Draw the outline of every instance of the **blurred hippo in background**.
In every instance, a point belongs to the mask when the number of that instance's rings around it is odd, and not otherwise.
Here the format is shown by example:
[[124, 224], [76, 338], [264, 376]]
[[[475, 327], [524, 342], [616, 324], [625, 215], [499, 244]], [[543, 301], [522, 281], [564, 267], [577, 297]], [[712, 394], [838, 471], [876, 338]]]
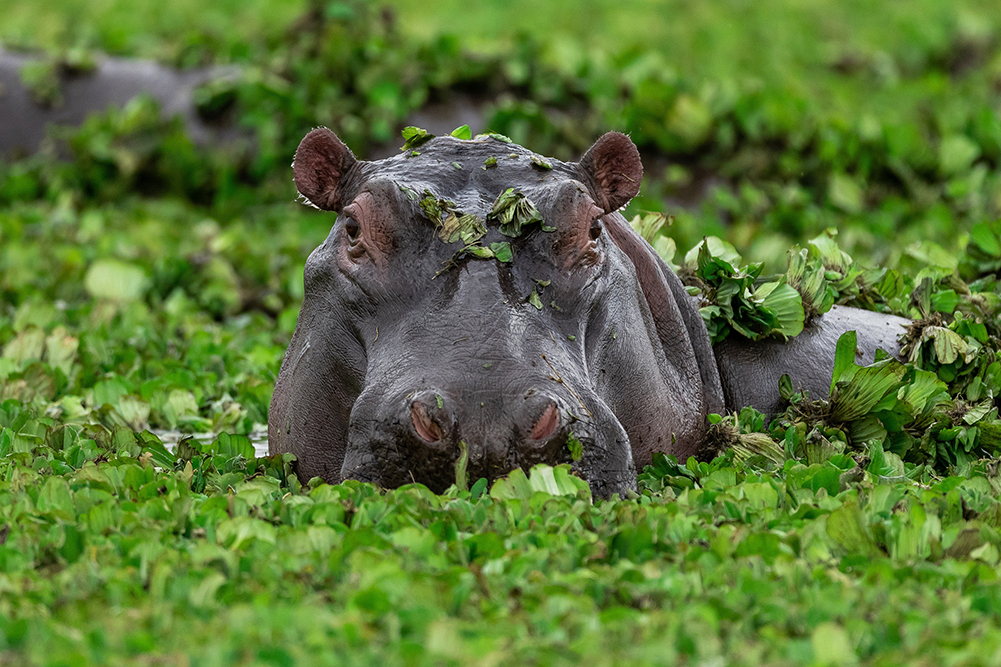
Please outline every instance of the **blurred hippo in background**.
[[612, 132], [601, 137], [578, 162], [566, 163], [541, 157], [494, 134], [471, 139], [437, 138], [389, 159], [361, 162], [331, 131], [320, 128], [306, 135], [294, 156], [294, 180], [301, 195], [314, 206], [337, 214], [328, 237], [306, 262], [304, 303], [274, 391], [269, 420], [270, 452], [296, 454], [300, 478], [357, 479], [390, 487], [418, 481], [440, 492], [456, 479], [455, 462], [465, 457], [469, 479], [499, 477], [518, 467], [569, 462], [600, 497], [635, 488], [636, 474], [658, 450], [684, 458], [705, 450], [708, 414], [750, 405], [769, 413], [781, 408], [777, 381], [784, 372], [815, 398], [828, 394], [837, 339], [845, 330], [858, 330], [859, 361], [871, 362], [877, 347], [896, 354], [906, 320], [842, 307], [814, 320], [801, 335], [786, 343], [728, 340], [713, 349], [698, 307], [677, 276], [618, 212], [638, 192], [643, 172], [638, 150], [627, 136]]
[[160, 65], [153, 61], [96, 56], [94, 61], [79, 67], [53, 66], [57, 80], [52, 83], [54, 87], [46, 92], [54, 99], [39, 99], [38, 92], [24, 84], [24, 67], [43, 65], [45, 61], [37, 56], [0, 50], [0, 148], [0, 158], [30, 154], [38, 150], [50, 126], [79, 126], [89, 115], [116, 107], [122, 107], [139, 95], [148, 95], [157, 101], [164, 117], [180, 116], [191, 139], [198, 144], [231, 140], [238, 135], [233, 128], [213, 126], [200, 117], [194, 103], [194, 92], [197, 87], [217, 79], [235, 76], [235, 70], [226, 68], [203, 68], [184, 71]]

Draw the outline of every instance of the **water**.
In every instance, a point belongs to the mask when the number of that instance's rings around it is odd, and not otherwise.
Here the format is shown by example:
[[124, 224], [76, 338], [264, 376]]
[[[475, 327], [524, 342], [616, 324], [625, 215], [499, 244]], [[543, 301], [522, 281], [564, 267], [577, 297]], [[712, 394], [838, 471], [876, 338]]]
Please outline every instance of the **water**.
[[[173, 452], [181, 439], [187, 437], [191, 437], [199, 443], [204, 444], [210, 443], [217, 438], [217, 434], [209, 433], [202, 433], [190, 434], [177, 431], [153, 430], [152, 432], [160, 439], [169, 451]], [[260, 457], [268, 455], [268, 447], [267, 432], [266, 428], [254, 430], [247, 436], [253, 444], [256, 456]]]

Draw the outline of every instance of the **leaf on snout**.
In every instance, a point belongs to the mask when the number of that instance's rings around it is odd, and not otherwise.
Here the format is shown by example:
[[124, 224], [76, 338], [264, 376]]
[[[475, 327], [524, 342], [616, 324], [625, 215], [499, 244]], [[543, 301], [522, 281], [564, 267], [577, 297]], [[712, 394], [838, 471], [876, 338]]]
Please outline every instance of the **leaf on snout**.
[[583, 455], [583, 445], [577, 436], [571, 431], [567, 438], [567, 446], [573, 461], [577, 462], [581, 460]]
[[405, 145], [399, 150], [403, 151], [415, 148], [427, 142], [435, 136], [424, 129], [412, 126], [408, 126], [403, 129], [401, 133], [405, 141]]
[[541, 311], [543, 306], [542, 302], [537, 290], [534, 288], [528, 298], [528, 302], [536, 308], [536, 309]]

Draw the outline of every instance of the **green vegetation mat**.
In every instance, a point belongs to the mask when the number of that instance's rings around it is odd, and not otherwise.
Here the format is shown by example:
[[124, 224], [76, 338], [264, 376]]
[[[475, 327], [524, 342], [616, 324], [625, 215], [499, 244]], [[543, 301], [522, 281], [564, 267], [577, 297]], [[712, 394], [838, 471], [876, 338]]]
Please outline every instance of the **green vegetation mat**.
[[[215, 150], [196, 146], [146, 99], [93, 118], [80, 130], [56, 132], [39, 155], [0, 163], [0, 665], [566, 664], [985, 665], [1001, 661], [1001, 424], [996, 409], [1001, 386], [1001, 223], [1001, 8], [982, 1], [701, 3], [581, 2], [570, 11], [557, 3], [395, 3], [395, 13], [362, 2], [108, 2], [7, 0], [0, 35], [5, 47], [44, 49], [45, 57], [24, 79], [56, 104], [55, 72], [91, 62], [97, 50], [183, 66], [236, 64], [241, 75], [196, 91], [204, 117], [241, 128], [248, 140]], [[711, 417], [716, 459], [681, 462], [660, 455], [641, 475], [636, 496], [597, 501], [565, 468], [539, 468], [495, 483], [464, 479], [440, 497], [417, 485], [387, 492], [360, 483], [299, 485], [289, 457], [254, 457], [278, 368], [299, 311], [304, 259], [327, 235], [331, 217], [296, 204], [288, 164], [300, 138], [318, 124], [330, 126], [360, 155], [392, 145], [409, 114], [429, 103], [481, 105], [486, 127], [546, 155], [573, 160], [604, 130], [627, 130], [644, 153], [646, 181], [626, 216], [704, 300], [702, 314], [713, 338], [790, 336], [837, 303], [911, 317], [902, 360], [857, 367], [851, 337], [842, 338], [830, 400], [796, 394], [794, 376], [780, 386], [789, 408], [768, 424], [752, 409]], [[479, 247], [476, 228], [452, 229], [472, 251], [504, 260], [508, 249]], [[163, 441], [195, 433], [169, 452]]]

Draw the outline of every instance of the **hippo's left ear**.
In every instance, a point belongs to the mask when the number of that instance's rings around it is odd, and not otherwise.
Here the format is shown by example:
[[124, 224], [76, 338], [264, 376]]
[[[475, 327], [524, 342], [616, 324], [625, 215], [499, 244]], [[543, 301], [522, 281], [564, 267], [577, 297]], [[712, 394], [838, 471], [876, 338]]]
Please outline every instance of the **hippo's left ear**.
[[622, 208], [639, 192], [643, 171], [639, 151], [627, 135], [617, 132], [608, 132], [598, 139], [579, 162], [579, 167], [595, 187], [599, 205], [608, 213]]
[[339, 211], [342, 205], [342, 190], [344, 175], [358, 162], [350, 149], [328, 128], [317, 128], [308, 133], [301, 142], [296, 152], [293, 164], [294, 182], [299, 192], [319, 209]]

